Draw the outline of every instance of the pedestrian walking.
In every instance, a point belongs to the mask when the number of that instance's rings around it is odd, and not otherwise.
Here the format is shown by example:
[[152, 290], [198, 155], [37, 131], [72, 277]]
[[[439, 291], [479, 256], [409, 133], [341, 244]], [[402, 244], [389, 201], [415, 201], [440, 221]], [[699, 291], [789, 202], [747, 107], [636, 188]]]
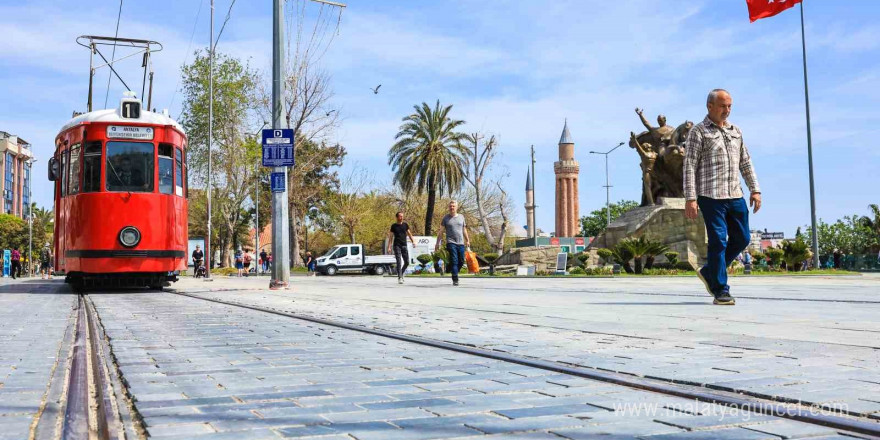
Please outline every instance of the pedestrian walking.
[[465, 248], [470, 246], [469, 236], [467, 230], [464, 216], [457, 211], [458, 206], [456, 201], [451, 201], [448, 206], [449, 212], [444, 217], [441, 222], [441, 226], [434, 252], [439, 251], [441, 243], [445, 233], [446, 241], [446, 248], [449, 254], [450, 264], [450, 269], [454, 286], [459, 286], [459, 272], [461, 268], [465, 263]]
[[11, 259], [10, 276], [14, 279], [21, 277], [21, 255], [17, 247], [14, 247], [11, 253]]
[[316, 261], [312, 255], [310, 251], [307, 251], [304, 259], [307, 269], [307, 276], [315, 276]]
[[244, 276], [248, 276], [249, 275], [250, 267], [253, 261], [253, 257], [249, 249], [245, 248], [244, 250], [243, 259], [243, 266]]
[[[707, 97], [707, 115], [702, 122], [692, 128], [685, 143], [686, 151], [683, 168], [686, 203], [685, 216], [694, 221], [698, 215], [698, 208], [702, 212], [708, 238], [707, 264], [697, 271], [698, 276], [714, 299], [714, 304], [725, 305], [735, 305], [735, 300], [730, 294], [726, 269], [750, 243], [749, 206], [753, 207], [753, 213], [757, 213], [761, 206], [761, 193], [750, 155], [739, 128], [727, 121], [732, 107], [732, 98], [726, 90], [714, 89]], [[740, 182], [739, 173], [744, 177], [750, 191], [749, 204], [745, 201]]]
[[398, 279], [398, 284], [403, 284], [405, 272], [409, 264], [409, 255], [406, 241], [407, 235], [415, 248], [415, 242], [409, 226], [404, 220], [404, 216], [403, 212], [396, 212], [396, 222], [392, 224], [387, 235], [388, 248], [386, 253], [391, 254], [393, 249], [393, 253], [396, 259], [396, 264]]
[[244, 265], [243, 260], [243, 253], [240, 247], [235, 251], [234, 256], [234, 263], [237, 270], [237, 276], [242, 278]]
[[40, 267], [41, 279], [51, 279], [52, 273], [51, 271], [52, 267], [52, 254], [48, 241], [40, 252]]
[[265, 249], [260, 252], [261, 269], [262, 273], [264, 273], [268, 271], [268, 255]]

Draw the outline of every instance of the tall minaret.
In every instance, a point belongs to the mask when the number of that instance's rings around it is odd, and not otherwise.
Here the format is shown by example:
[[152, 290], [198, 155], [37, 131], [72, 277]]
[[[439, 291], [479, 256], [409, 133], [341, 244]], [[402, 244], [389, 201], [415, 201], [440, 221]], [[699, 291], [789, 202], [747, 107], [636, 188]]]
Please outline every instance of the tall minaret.
[[558, 145], [559, 149], [559, 160], [553, 164], [556, 177], [556, 215], [555, 232], [557, 237], [572, 237], [578, 234], [580, 229], [578, 225], [579, 216], [578, 185], [579, 165], [574, 156], [574, 144], [569, 131], [566, 120]]
[[529, 169], [527, 171], [527, 178], [525, 191], [526, 197], [525, 210], [526, 208], [527, 230], [527, 238], [534, 238], [536, 235], [536, 231], [534, 221], [534, 211], [535, 207], [534, 202], [534, 193]]

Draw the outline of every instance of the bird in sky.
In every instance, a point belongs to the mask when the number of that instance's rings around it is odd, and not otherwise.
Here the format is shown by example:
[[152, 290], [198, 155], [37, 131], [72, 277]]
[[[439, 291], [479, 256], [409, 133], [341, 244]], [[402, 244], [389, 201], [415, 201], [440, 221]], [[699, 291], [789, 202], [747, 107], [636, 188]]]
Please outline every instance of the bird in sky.
[[374, 88], [371, 88], [371, 89], [375, 95], [379, 93], [379, 89], [382, 85], [380, 84]]

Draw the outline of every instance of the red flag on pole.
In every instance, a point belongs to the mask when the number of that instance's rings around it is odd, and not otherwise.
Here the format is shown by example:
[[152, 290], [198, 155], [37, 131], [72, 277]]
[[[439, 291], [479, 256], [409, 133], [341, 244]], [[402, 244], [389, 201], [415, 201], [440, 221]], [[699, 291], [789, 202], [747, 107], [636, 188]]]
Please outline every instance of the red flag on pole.
[[748, 7], [751, 22], [776, 15], [783, 11], [792, 7], [801, 2], [803, 0], [746, 0]]

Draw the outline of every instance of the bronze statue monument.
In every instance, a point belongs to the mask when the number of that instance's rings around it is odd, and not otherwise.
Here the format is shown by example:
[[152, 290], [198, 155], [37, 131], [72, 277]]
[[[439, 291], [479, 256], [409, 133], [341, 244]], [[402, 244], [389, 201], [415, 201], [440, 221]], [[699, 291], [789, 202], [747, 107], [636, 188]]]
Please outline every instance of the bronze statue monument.
[[631, 148], [636, 149], [641, 158], [641, 165], [643, 177], [643, 190], [641, 206], [647, 206], [654, 205], [660, 197], [671, 198], [683, 198], [683, 174], [684, 144], [690, 130], [693, 126], [692, 122], [686, 121], [675, 128], [667, 125], [665, 116], [659, 115], [657, 119], [658, 127], [652, 126], [644, 115], [642, 109], [636, 108], [636, 113], [647, 130], [637, 135], [632, 132], [629, 144]]

